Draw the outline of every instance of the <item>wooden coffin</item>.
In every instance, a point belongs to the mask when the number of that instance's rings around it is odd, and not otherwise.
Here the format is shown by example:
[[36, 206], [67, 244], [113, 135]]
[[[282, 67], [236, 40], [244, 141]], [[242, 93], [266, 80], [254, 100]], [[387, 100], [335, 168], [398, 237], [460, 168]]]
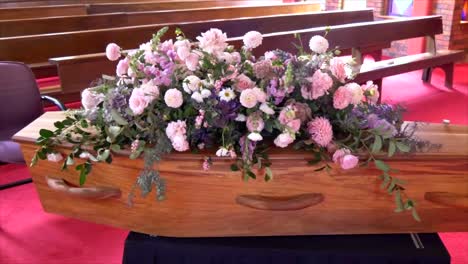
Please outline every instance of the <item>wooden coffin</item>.
[[[393, 198], [379, 187], [381, 183], [377, 176], [381, 173], [376, 169], [363, 167], [345, 171], [335, 168], [329, 172], [314, 172], [315, 167], [307, 164], [311, 158], [307, 154], [288, 150], [271, 151], [274, 177], [269, 183], [262, 179], [243, 181], [239, 172], [230, 171], [231, 160], [214, 158], [214, 164], [208, 172], [201, 169], [203, 156], [189, 153], [177, 153], [169, 155], [159, 164], [159, 170], [167, 185], [166, 200], [156, 201], [154, 192], [143, 199], [137, 191], [132, 207], [127, 204], [127, 197], [143, 165], [143, 160], [129, 160], [125, 155], [115, 157], [112, 164], [101, 164], [95, 165], [83, 188], [78, 187], [78, 173], [73, 169], [61, 172], [59, 163], [40, 161], [30, 171], [45, 211], [89, 221], [156, 235], [180, 237], [251, 236], [322, 234], [358, 234], [453, 231], [468, 231], [468, 126], [429, 124], [418, 132], [418, 137], [442, 144], [442, 148], [434, 152], [394, 157], [387, 163], [400, 171], [392, 174], [406, 181], [406, 194], [416, 200], [421, 222], [414, 221], [410, 212], [396, 213]], [[53, 128], [53, 122], [62, 119], [64, 113], [48, 112], [15, 135], [14, 139], [20, 143], [26, 160], [31, 160], [36, 148], [34, 143], [40, 128]]]

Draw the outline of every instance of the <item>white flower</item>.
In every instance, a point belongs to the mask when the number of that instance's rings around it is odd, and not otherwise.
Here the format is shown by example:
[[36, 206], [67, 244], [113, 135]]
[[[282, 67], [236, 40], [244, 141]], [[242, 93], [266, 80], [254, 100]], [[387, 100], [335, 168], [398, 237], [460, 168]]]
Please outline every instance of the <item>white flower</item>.
[[234, 92], [231, 88], [226, 88], [222, 90], [219, 93], [220, 100], [228, 102], [235, 98], [236, 96]]
[[263, 39], [262, 34], [256, 31], [250, 31], [245, 34], [243, 38], [243, 42], [246, 48], [251, 49], [253, 49], [261, 45]]
[[100, 103], [103, 101], [103, 95], [97, 93], [93, 91], [88, 88], [89, 89], [86, 89], [82, 92], [81, 97], [82, 97], [81, 102], [83, 106], [86, 110], [93, 109]]
[[167, 106], [171, 107], [172, 108], [179, 108], [183, 103], [183, 98], [182, 94], [178, 89], [174, 88], [167, 90], [164, 96], [164, 100]]
[[219, 53], [217, 58], [218, 58], [219, 61], [223, 61], [228, 64], [231, 64], [233, 62], [234, 58], [230, 53], [226, 52], [221, 52], [223, 53]]
[[229, 151], [228, 149], [224, 147], [221, 147], [217, 150], [216, 155], [216, 156], [221, 157], [229, 156]]
[[241, 122], [245, 122], [247, 118], [246, 117], [246, 116], [242, 114], [238, 114], [236, 118], [235, 117], [235, 121]]
[[311, 38], [309, 42], [309, 46], [310, 48], [313, 52], [321, 54], [321, 53], [325, 53], [329, 47], [329, 43], [328, 42], [324, 37], [317, 35]]
[[253, 132], [248, 135], [248, 139], [250, 139], [252, 141], [259, 141], [263, 140], [263, 138], [260, 133], [256, 132]]
[[86, 152], [82, 152], [79, 156], [79, 158], [84, 159], [88, 159], [89, 158], [91, 154], [90, 153], [85, 151]]
[[199, 103], [202, 103], [203, 102], [203, 98], [201, 94], [199, 94], [201, 93], [197, 91], [193, 93], [191, 97], [194, 100]]
[[203, 89], [202, 88], [201, 93], [202, 98], [206, 98], [210, 97], [212, 93], [211, 92], [209, 89]]
[[271, 115], [275, 114], [275, 111], [266, 103], [262, 103], [259, 109], [263, 112], [269, 115]]
[[198, 91], [200, 87], [201, 81], [198, 77], [194, 75], [189, 75], [191, 76], [187, 76], [183, 81], [183, 87], [184, 91], [190, 94], [195, 91]]
[[47, 154], [47, 160], [53, 162], [58, 162], [62, 160], [63, 158], [61, 154], [57, 152], [58, 153], [51, 153]]

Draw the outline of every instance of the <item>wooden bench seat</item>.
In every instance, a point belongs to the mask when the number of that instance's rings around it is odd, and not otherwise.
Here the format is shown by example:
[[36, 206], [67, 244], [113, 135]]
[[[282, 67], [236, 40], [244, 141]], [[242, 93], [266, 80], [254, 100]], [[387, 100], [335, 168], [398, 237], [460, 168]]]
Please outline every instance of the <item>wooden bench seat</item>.
[[309, 3], [297, 3], [244, 6], [213, 7], [207, 8], [154, 11], [127, 13], [120, 13], [58, 17], [30, 19], [12, 20], [6, 20], [0, 21], [0, 37], [6, 37], [30, 35], [76, 31], [141, 25], [150, 24], [171, 23], [185, 21], [198, 21], [244, 17], [253, 17], [283, 14], [314, 12], [320, 11], [320, 4], [311, 2]]

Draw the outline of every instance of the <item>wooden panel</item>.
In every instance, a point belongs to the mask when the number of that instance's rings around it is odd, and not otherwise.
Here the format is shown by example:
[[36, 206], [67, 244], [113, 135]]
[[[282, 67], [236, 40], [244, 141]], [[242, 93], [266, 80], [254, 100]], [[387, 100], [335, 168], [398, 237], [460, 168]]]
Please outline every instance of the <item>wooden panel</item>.
[[88, 14], [97, 14], [119, 12], [141, 12], [145, 11], [166, 10], [184, 9], [203, 8], [210, 7], [231, 6], [264, 5], [270, 5], [275, 2], [282, 3], [282, 1], [277, 0], [275, 1], [207, 1], [183, 1], [161, 2], [155, 2], [145, 1], [141, 3], [113, 3], [93, 4], [89, 5]]
[[28, 18], [53, 17], [61, 16], [82, 15], [87, 15], [86, 6], [82, 5], [65, 5], [63, 6], [59, 6], [43, 7], [45, 6], [30, 8], [31, 7], [11, 8], [0, 8], [0, 20], [12, 20]]
[[225, 7], [219, 7], [196, 9], [173, 10], [132, 13], [119, 13], [100, 15], [76, 16], [49, 18], [14, 20], [10, 20], [0, 21], [0, 37], [6, 37], [28, 35], [63, 32], [120, 27], [150, 24], [170, 23], [234, 18], [241, 17], [253, 17], [283, 14], [302, 13], [320, 11], [320, 4], [312, 2], [310, 3], [293, 3], [277, 5]]
[[[45, 62], [50, 58], [56, 57], [86, 54], [104, 51], [107, 44], [113, 42], [126, 49], [133, 48], [148, 40], [155, 31], [164, 26], [169, 26], [173, 29], [180, 26], [188, 37], [194, 39], [199, 34], [211, 28], [220, 28], [230, 36], [241, 36], [250, 30], [254, 30], [264, 33], [302, 29], [328, 25], [334, 25], [366, 21], [372, 21], [373, 17], [371, 9], [356, 11], [336, 11], [293, 14], [248, 18], [198, 22], [150, 25], [131, 27], [62, 33], [5, 38], [0, 38], [0, 52], [6, 60], [21, 61], [27, 63]], [[26, 48], [29, 52], [25, 53]]]
[[[437, 153], [424, 153], [392, 159], [389, 163], [400, 171], [395, 175], [407, 181], [407, 193], [418, 202], [418, 210], [423, 222], [414, 222], [408, 213], [398, 214], [393, 212], [393, 199], [379, 189], [378, 170], [366, 168], [343, 171], [336, 168], [329, 175], [325, 172], [313, 172], [313, 167], [307, 165], [308, 155], [290, 150], [279, 150], [272, 152], [274, 179], [267, 183], [262, 180], [243, 181], [238, 173], [229, 171], [230, 160], [216, 158], [210, 171], [201, 170], [202, 155], [182, 153], [168, 155], [158, 167], [167, 184], [167, 198], [161, 202], [156, 202], [153, 195], [143, 198], [136, 194], [133, 207], [128, 207], [126, 203], [127, 196], [142, 165], [142, 160], [132, 161], [122, 156], [115, 157], [113, 165], [98, 164], [88, 178], [86, 186], [97, 186], [117, 188], [123, 193], [120, 198], [97, 201], [81, 199], [51, 190], [46, 184], [45, 176], [62, 178], [75, 185], [79, 181], [75, 171], [61, 172], [59, 164], [42, 161], [30, 170], [45, 211], [156, 235], [185, 237], [192, 236], [249, 236], [323, 234], [379, 234], [386, 233], [468, 231], [468, 210], [457, 208], [458, 204], [439, 204], [424, 199], [427, 192], [447, 192], [458, 197], [466, 197], [468, 193], [468, 127], [455, 126], [429, 125], [419, 133], [420, 137], [443, 143], [443, 148]], [[240, 195], [261, 196], [270, 199], [281, 199], [321, 193], [323, 201], [303, 209], [283, 211], [260, 210], [240, 205], [235, 201]], [[52, 121], [59, 117], [61, 113], [46, 113], [44, 117], [15, 136], [22, 144], [23, 153], [28, 161], [32, 156], [35, 147], [29, 142], [37, 136], [39, 127], [52, 127]]]

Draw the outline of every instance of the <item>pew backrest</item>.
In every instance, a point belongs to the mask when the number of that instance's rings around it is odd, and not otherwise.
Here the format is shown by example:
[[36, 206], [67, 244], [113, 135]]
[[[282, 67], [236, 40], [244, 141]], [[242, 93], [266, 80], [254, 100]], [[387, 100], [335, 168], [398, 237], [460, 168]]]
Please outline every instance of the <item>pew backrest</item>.
[[320, 4], [312, 2], [310, 3], [296, 3], [253, 6], [221, 7], [158, 11], [129, 13], [119, 13], [96, 15], [73, 16], [32, 19], [14, 20], [8, 20], [0, 21], [0, 37], [5, 37], [42, 34], [109, 28], [132, 26], [150, 24], [171, 23], [185, 21], [200, 21], [216, 19], [225, 19], [243, 17], [253, 17], [283, 14], [300, 13], [320, 11]]
[[[313, 12], [302, 14], [293, 14], [248, 18], [179, 23], [150, 25], [74, 32], [4, 38], [0, 38], [0, 53], [5, 55], [7, 60], [20, 61], [27, 63], [35, 63], [44, 62], [53, 57], [94, 53], [103, 51], [108, 43], [115, 42], [125, 49], [133, 48], [150, 38], [153, 33], [163, 26], [168, 26], [172, 29], [180, 27], [188, 38], [194, 39], [200, 33], [212, 28], [219, 28], [226, 32], [228, 36], [241, 36], [247, 32], [253, 30], [263, 33], [268, 33], [312, 28], [321, 26], [373, 21], [373, 9], [363, 9], [365, 10], [343, 11]], [[167, 37], [173, 37], [173, 30], [168, 32]], [[27, 54], [23, 50], [28, 50]]]
[[[293, 43], [299, 44], [296, 35], [300, 33], [305, 49], [309, 50], [307, 41], [314, 35], [324, 35], [327, 30], [330, 30], [327, 36], [331, 48], [338, 46], [341, 49], [351, 49], [359, 51], [375, 45], [380, 45], [397, 40], [425, 36], [431, 36], [442, 33], [442, 20], [440, 16], [429, 16], [403, 19], [368, 22], [357, 23], [292, 31], [263, 34], [263, 41], [262, 45], [254, 50], [254, 54], [258, 56], [262, 55], [266, 51], [280, 49], [292, 52], [297, 51]], [[62, 88], [64, 92], [73, 92], [77, 93], [87, 87], [91, 81], [97, 78], [102, 74], [114, 74], [116, 62], [111, 62], [106, 59], [104, 53], [96, 53], [85, 55], [50, 59], [50, 62], [58, 66], [59, 75], [62, 82]], [[238, 47], [242, 46], [242, 37], [229, 38], [229, 43]], [[76, 73], [79, 70], [88, 73], [86, 77], [82, 75], [77, 78]]]
[[45, 6], [29, 7], [4, 8], [0, 8], [0, 20], [12, 20], [32, 18], [45, 17], [72, 16], [71, 15], [87, 15], [87, 8], [85, 5], [75, 4], [70, 5]]

